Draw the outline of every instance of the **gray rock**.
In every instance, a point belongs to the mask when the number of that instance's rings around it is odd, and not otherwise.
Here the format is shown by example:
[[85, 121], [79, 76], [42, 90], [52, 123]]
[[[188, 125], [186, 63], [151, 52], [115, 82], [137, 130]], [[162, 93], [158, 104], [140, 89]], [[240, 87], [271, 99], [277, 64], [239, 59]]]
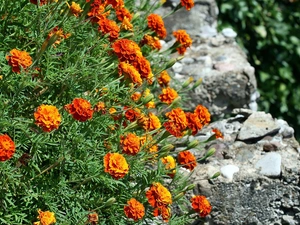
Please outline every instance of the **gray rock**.
[[235, 31], [234, 32], [232, 28], [224, 28], [222, 31], [222, 33], [225, 37], [234, 38], [238, 35], [237, 34]]
[[277, 153], [271, 152], [272, 153], [268, 153], [255, 164], [255, 168], [258, 169], [259, 173], [266, 176], [272, 177], [276, 177], [280, 176], [281, 170], [281, 155]]

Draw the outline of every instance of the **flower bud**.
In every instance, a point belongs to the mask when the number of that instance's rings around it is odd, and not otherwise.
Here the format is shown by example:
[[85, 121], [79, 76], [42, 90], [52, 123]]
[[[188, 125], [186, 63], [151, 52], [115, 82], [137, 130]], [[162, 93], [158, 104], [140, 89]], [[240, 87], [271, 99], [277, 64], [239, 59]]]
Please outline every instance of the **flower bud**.
[[154, 95], [152, 94], [148, 94], [148, 95], [142, 98], [141, 101], [144, 103], [142, 104], [146, 104], [151, 101], [154, 97]]
[[195, 83], [192, 88], [193, 89], [194, 89], [199, 86], [202, 82], [202, 78], [199, 78]]
[[168, 145], [163, 146], [160, 150], [159, 152], [163, 154], [164, 153], [168, 153], [172, 150], [174, 149], [174, 145], [170, 144], [166, 144]]
[[212, 148], [206, 153], [205, 158], [207, 158], [213, 155], [216, 151], [216, 149], [214, 148]]
[[175, 202], [181, 198], [185, 195], [184, 192], [180, 192], [180, 193], [176, 195], [173, 199], [174, 203]]
[[[184, 56], [180, 56], [180, 57], [173, 59], [172, 59], [168, 62], [167, 63], [164, 70], [171, 68], [174, 64], [184, 58]], [[170, 48], [173, 48], [174, 44], [173, 46]], [[174, 49], [176, 50], [176, 49], [178, 46]]]
[[188, 144], [186, 149], [184, 150], [188, 150], [194, 148], [199, 145], [199, 141], [198, 140], [194, 140], [192, 141]]
[[220, 172], [216, 172], [213, 176], [208, 179], [214, 179], [220, 176]]
[[113, 196], [112, 198], [108, 199], [104, 204], [103, 207], [106, 207], [110, 206], [114, 204], [116, 200]]
[[182, 88], [187, 88], [185, 87], [189, 86], [189, 84], [193, 81], [193, 77], [189, 77], [182, 85]]

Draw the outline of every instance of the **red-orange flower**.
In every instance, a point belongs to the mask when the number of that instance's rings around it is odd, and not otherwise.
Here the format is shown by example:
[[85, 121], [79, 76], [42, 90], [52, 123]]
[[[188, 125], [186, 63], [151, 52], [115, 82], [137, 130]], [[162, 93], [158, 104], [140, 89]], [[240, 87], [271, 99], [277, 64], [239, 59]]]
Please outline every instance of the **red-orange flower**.
[[210, 118], [210, 114], [207, 108], [202, 105], [198, 105], [195, 109], [194, 112], [198, 117], [200, 121], [200, 122], [203, 126], [208, 124], [211, 120]]
[[120, 40], [116, 40], [113, 44], [112, 47], [115, 53], [118, 57], [120, 61], [126, 61], [133, 62], [135, 59], [136, 61], [137, 56], [141, 56], [142, 55], [140, 47], [134, 41], [126, 39], [118, 39]]
[[141, 85], [142, 83], [142, 81], [141, 76], [137, 69], [132, 65], [126, 62], [120, 62], [118, 68], [119, 75], [124, 75], [124, 77], [128, 79], [129, 78], [134, 84]]
[[10, 52], [10, 55], [6, 56], [7, 61], [8, 59], [8, 64], [12, 67], [12, 71], [18, 73], [20, 73], [20, 67], [22, 67], [24, 69], [28, 68], [32, 63], [32, 59], [29, 54], [25, 51], [20, 51], [16, 49], [12, 49]]
[[167, 206], [171, 204], [172, 204], [172, 198], [171, 194], [168, 189], [158, 182], [154, 182], [146, 193], [146, 196], [150, 205], [155, 208], [162, 206]]
[[131, 99], [134, 101], [138, 101], [140, 99], [141, 95], [141, 93], [140, 92], [136, 92], [131, 95]]
[[124, 7], [124, 4], [123, 0], [106, 0], [108, 6], [110, 3], [115, 10], [116, 8], [116, 10]]
[[178, 160], [179, 164], [183, 166], [185, 168], [190, 170], [191, 172], [197, 165], [196, 157], [189, 151], [181, 151], [183, 152], [179, 152], [178, 156]]
[[145, 44], [149, 46], [153, 49], [157, 49], [160, 50], [162, 46], [161, 45], [159, 38], [155, 37], [150, 36], [152, 35], [145, 34], [142, 40], [141, 41], [141, 45], [145, 45]]
[[140, 110], [136, 108], [134, 109], [129, 109], [125, 108], [126, 110], [125, 114], [125, 118], [129, 120], [130, 122], [134, 122], [135, 121], [139, 118], [141, 114]]
[[159, 119], [154, 113], [150, 112], [149, 113], [149, 117], [147, 130], [153, 131], [151, 130], [159, 129], [161, 127], [161, 123]]
[[72, 2], [71, 6], [67, 3], [69, 8], [71, 12], [74, 16], [78, 17], [81, 12], [83, 11], [80, 6], [80, 5], [74, 2]]
[[198, 132], [198, 131], [202, 129], [203, 125], [202, 125], [198, 116], [199, 115], [197, 115], [193, 113], [187, 112], [186, 115], [187, 120], [188, 124], [188, 126], [192, 131], [192, 135], [196, 135]]
[[86, 14], [90, 17], [91, 22], [96, 23], [100, 20], [99, 19], [107, 17], [110, 13], [110, 11], [105, 12], [106, 2], [107, 1], [99, 0], [95, 0], [91, 3], [90, 7], [90, 11]]
[[165, 221], [163, 222], [168, 222], [171, 216], [171, 211], [170, 207], [166, 206], [160, 206], [156, 208], [155, 208], [153, 212], [153, 215], [156, 217], [160, 215], [161, 215], [163, 220]]
[[176, 108], [166, 114], [169, 120], [168, 121], [164, 123], [164, 126], [169, 133], [176, 137], [182, 137], [183, 135], [183, 131], [186, 129], [187, 125], [188, 125], [186, 116], [184, 111], [180, 108]]
[[161, 102], [163, 102], [167, 104], [171, 104], [175, 98], [176, 99], [178, 97], [178, 93], [173, 89], [169, 87], [166, 88], [162, 89], [162, 94], [159, 95], [159, 100], [160, 98]]
[[190, 10], [193, 6], [194, 8], [194, 1], [192, 0], [180, 0], [182, 6], [184, 7], [188, 10]]
[[43, 129], [43, 131], [48, 132], [58, 128], [61, 122], [61, 117], [58, 110], [55, 106], [51, 105], [46, 105], [42, 104], [44, 105], [39, 106], [34, 114], [35, 122], [35, 124]]
[[98, 222], [98, 214], [95, 212], [91, 213], [88, 215], [88, 222], [92, 224], [90, 225], [96, 225]]
[[118, 153], [107, 153], [104, 157], [104, 162], [105, 172], [109, 173], [114, 179], [119, 179], [124, 177], [129, 171], [129, 165], [128, 165], [126, 160], [123, 155], [122, 155]]
[[127, 217], [134, 220], [134, 221], [138, 221], [138, 220], [143, 218], [145, 214], [145, 209], [142, 203], [141, 203], [134, 198], [131, 198], [128, 202], [127, 200], [127, 205], [124, 206], [124, 212], [126, 216]]
[[132, 15], [127, 8], [123, 7], [124, 8], [121, 8], [117, 10], [116, 11], [117, 18], [119, 21], [123, 21], [126, 16], [130, 22], [132, 18]]
[[121, 27], [120, 25], [120, 29], [125, 30], [133, 31], [133, 26], [130, 21], [127, 17], [125, 17], [122, 22]]
[[201, 217], [206, 217], [211, 212], [212, 208], [211, 204], [210, 203], [205, 196], [199, 195], [192, 197], [191, 200], [192, 208], [198, 213], [199, 213]]
[[15, 152], [15, 145], [13, 141], [8, 135], [4, 134], [2, 135], [0, 135], [0, 161], [5, 161], [11, 158]]
[[148, 27], [152, 30], [162, 39], [163, 39], [167, 36], [167, 32], [165, 26], [164, 27], [164, 22], [161, 16], [160, 16], [156, 14], [151, 14], [147, 17], [148, 23]]
[[192, 40], [188, 34], [187, 34], [185, 30], [176, 30], [178, 31], [174, 31], [173, 34], [175, 36], [176, 40], [176, 42], [180, 43], [180, 46], [175, 50], [177, 50], [180, 55], [181, 53], [181, 55], [185, 53], [186, 49], [192, 45]]
[[216, 138], [223, 139], [223, 135], [221, 131], [219, 129], [215, 128], [213, 128], [212, 131], [213, 132], [215, 133]]
[[120, 143], [122, 147], [123, 151], [123, 153], [130, 155], [136, 155], [140, 150], [140, 138], [136, 135], [133, 133], [128, 133], [126, 137], [122, 136], [121, 137]]
[[143, 78], [151, 82], [151, 80], [153, 76], [150, 63], [146, 58], [141, 55], [137, 57], [136, 56], [136, 60], [132, 62], [133, 66], [138, 70], [142, 78]]
[[161, 87], [166, 86], [168, 86], [170, 81], [171, 81], [171, 78], [165, 69], [164, 71], [160, 73], [159, 77], [157, 79], [158, 82]]
[[80, 98], [75, 98], [72, 102], [71, 104], [68, 104], [63, 107], [71, 114], [73, 118], [81, 122], [87, 121], [88, 120], [92, 118], [93, 114], [93, 110], [91, 105], [87, 100]]
[[120, 29], [116, 22], [112, 20], [110, 20], [104, 17], [105, 18], [101, 18], [98, 22], [99, 27], [98, 30], [102, 32], [104, 34], [109, 34], [110, 36], [110, 41], [112, 41], [118, 38], [119, 36]]
[[70, 37], [72, 35], [69, 33], [64, 33], [64, 31], [60, 28], [56, 26], [56, 27], [53, 28], [49, 33], [47, 37], [47, 40], [51, 40], [49, 39], [54, 35], [56, 35], [56, 39], [54, 43], [53, 44], [54, 47], [59, 44], [60, 44], [63, 39], [66, 39]]

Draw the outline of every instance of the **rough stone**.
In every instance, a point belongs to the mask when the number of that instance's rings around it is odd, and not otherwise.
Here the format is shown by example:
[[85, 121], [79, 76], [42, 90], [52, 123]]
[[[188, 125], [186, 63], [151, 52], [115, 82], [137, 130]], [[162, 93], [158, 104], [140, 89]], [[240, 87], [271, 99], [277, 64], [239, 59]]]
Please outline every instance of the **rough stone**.
[[226, 178], [227, 178], [231, 181], [232, 181], [234, 173], [236, 173], [240, 170], [239, 169], [237, 166], [233, 165], [227, 165], [220, 168], [220, 170], [221, 174]]
[[255, 168], [258, 169], [259, 173], [266, 176], [272, 177], [276, 177], [280, 176], [281, 170], [281, 155], [277, 153], [272, 152], [270, 153], [269, 153], [264, 156], [255, 164]]

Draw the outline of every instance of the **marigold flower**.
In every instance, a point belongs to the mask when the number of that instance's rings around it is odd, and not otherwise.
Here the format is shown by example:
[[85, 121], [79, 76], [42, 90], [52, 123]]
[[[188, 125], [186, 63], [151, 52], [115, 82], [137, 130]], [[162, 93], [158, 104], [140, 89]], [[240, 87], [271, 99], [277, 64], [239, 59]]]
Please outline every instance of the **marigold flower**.
[[134, 122], [135, 121], [140, 117], [141, 113], [139, 109], [135, 108], [136, 109], [127, 109], [125, 113], [125, 118], [131, 122]]
[[176, 39], [176, 42], [180, 43], [180, 47], [177, 48], [176, 50], [177, 50], [179, 54], [183, 55], [185, 53], [186, 49], [192, 45], [192, 40], [188, 34], [187, 34], [185, 30], [176, 30], [178, 31], [174, 31], [173, 34]]
[[132, 62], [133, 66], [138, 70], [142, 78], [143, 78], [149, 81], [150, 80], [151, 80], [153, 76], [150, 63], [146, 58], [141, 55], [137, 57], [136, 56], [136, 60]]
[[194, 7], [194, 1], [192, 0], [180, 0], [182, 6], [186, 8], [188, 11], [193, 7]]
[[153, 214], [156, 217], [160, 215], [161, 215], [163, 220], [165, 221], [163, 222], [168, 222], [171, 216], [171, 211], [170, 207], [164, 206], [165, 205], [161, 206], [160, 206], [154, 209]]
[[128, 202], [127, 200], [127, 205], [124, 206], [124, 212], [126, 216], [127, 217], [134, 220], [134, 221], [138, 221], [138, 220], [143, 218], [145, 214], [145, 209], [142, 203], [141, 203], [134, 198], [131, 198]]
[[181, 151], [183, 152], [179, 152], [178, 156], [178, 160], [179, 164], [183, 166], [185, 168], [190, 170], [191, 172], [197, 165], [196, 157], [189, 151]]
[[46, 105], [42, 104], [44, 105], [39, 106], [34, 114], [35, 122], [35, 124], [43, 129], [43, 131], [48, 132], [58, 128], [61, 122], [61, 115], [60, 115], [58, 110], [55, 106], [51, 105]]
[[67, 3], [69, 8], [71, 12], [74, 16], [78, 17], [81, 12], [83, 11], [80, 6], [80, 5], [74, 2], [72, 2], [71, 6]]
[[66, 39], [70, 37], [71, 35], [70, 33], [64, 34], [64, 31], [60, 28], [56, 26], [56, 27], [53, 28], [49, 33], [47, 37], [47, 40], [51, 40], [49, 39], [54, 35], [58, 36], [57, 37], [57, 38], [53, 44], [54, 47], [59, 44], [60, 44], [63, 39]]
[[205, 196], [199, 195], [192, 197], [191, 200], [192, 208], [198, 213], [199, 213], [201, 217], [206, 217], [211, 212], [212, 208], [211, 204], [210, 203]]
[[92, 225], [96, 225], [98, 221], [98, 214], [95, 212], [91, 213], [88, 215], [88, 222], [92, 224]]
[[213, 132], [215, 133], [216, 138], [221, 139], [225, 138], [224, 137], [222, 133], [219, 129], [215, 128], [213, 128], [212, 131]]
[[188, 126], [192, 131], [192, 135], [196, 135], [197, 134], [199, 130], [201, 130], [203, 126], [200, 121], [200, 120], [197, 114], [187, 112], [186, 115], [187, 120], [188, 124]]
[[97, 23], [99, 20], [100, 19], [107, 17], [110, 13], [110, 11], [105, 12], [106, 2], [107, 1], [99, 0], [94, 0], [92, 4], [91, 2], [90, 9], [90, 11], [86, 14], [89, 16], [92, 23]]
[[125, 78], [129, 78], [134, 84], [141, 85], [142, 83], [141, 75], [139, 73], [135, 67], [126, 62], [120, 62], [118, 67], [119, 75], [124, 75]]
[[145, 44], [149, 46], [153, 49], [157, 49], [160, 50], [162, 46], [161, 45], [159, 38], [155, 37], [150, 36], [152, 35], [145, 34], [142, 40], [141, 41], [141, 45], [145, 45]]
[[53, 212], [47, 211], [44, 212], [39, 209], [38, 210], [39, 216], [37, 217], [40, 221], [34, 224], [49, 225], [56, 223], [56, 221], [55, 214]]
[[150, 109], [151, 108], [155, 108], [156, 106], [154, 101], [151, 101], [145, 104], [146, 109], [147, 108]]
[[124, 3], [123, 0], [106, 0], [108, 6], [109, 4], [113, 6], [112, 7], [116, 10], [124, 7]]
[[116, 109], [112, 107], [112, 108], [109, 109], [109, 114], [111, 114], [111, 115], [117, 112], [117, 110]]
[[136, 92], [131, 95], [131, 99], [136, 102], [137, 101], [140, 99], [141, 95], [141, 93], [140, 92]]
[[[155, 142], [152, 137], [153, 136], [146, 134], [148, 135], [145, 135], [141, 137], [140, 136], [140, 141], [141, 145], [147, 152], [152, 153], [157, 153], [158, 151], [158, 147], [156, 143], [155, 145]], [[155, 157], [158, 155], [156, 154], [153, 156]]]
[[175, 98], [176, 99], [178, 97], [178, 93], [173, 89], [169, 87], [162, 89], [162, 94], [159, 95], [159, 99], [162, 100], [160, 101], [167, 104], [171, 104]]
[[150, 112], [149, 113], [148, 128], [146, 129], [151, 131], [154, 130], [161, 128], [161, 123], [159, 119], [154, 113]]
[[133, 133], [128, 133], [126, 137], [122, 136], [121, 137], [120, 143], [122, 147], [123, 151], [123, 153], [130, 155], [136, 155], [140, 150], [140, 138]]
[[120, 29], [126, 30], [133, 31], [133, 26], [130, 22], [130, 20], [126, 17], [125, 17], [122, 22], [121, 27], [120, 25]]
[[122, 155], [118, 153], [107, 153], [104, 157], [104, 162], [105, 172], [109, 173], [114, 179], [119, 179], [124, 177], [129, 171], [129, 165], [128, 165], [126, 160], [123, 155]]
[[155, 208], [162, 206], [167, 206], [171, 204], [172, 204], [172, 198], [171, 194], [168, 189], [158, 182], [154, 182], [146, 193], [146, 196], [150, 205]]
[[181, 108], [176, 108], [165, 114], [167, 118], [171, 121], [176, 124], [176, 125], [180, 130], [184, 130], [187, 126], [187, 121], [185, 113]]
[[101, 111], [103, 113], [105, 113], [105, 103], [103, 102], [98, 102], [94, 107], [94, 111], [96, 112], [100, 112]]
[[170, 170], [170, 173], [167, 174], [171, 177], [173, 177], [174, 176], [176, 172], [175, 167], [176, 169], [176, 162], [174, 158], [175, 157], [173, 157], [170, 155], [162, 158], [161, 159], [162, 163], [165, 164], [165, 168], [166, 170]]
[[164, 71], [160, 73], [159, 77], [157, 79], [158, 82], [161, 87], [165, 86], [169, 86], [169, 82], [171, 81], [171, 78], [165, 69]]
[[164, 27], [164, 22], [161, 16], [156, 14], [151, 14], [147, 17], [148, 23], [148, 27], [152, 30], [162, 39], [163, 39], [167, 36], [167, 32], [165, 26]]
[[131, 21], [132, 17], [132, 15], [127, 8], [123, 7], [124, 8], [121, 8], [117, 10], [116, 11], [117, 18], [119, 21], [123, 21], [125, 17], [130, 21]]
[[87, 100], [80, 98], [75, 98], [72, 102], [71, 104], [68, 104], [63, 107], [71, 114], [73, 118], [81, 122], [84, 122], [92, 118], [93, 114], [93, 110], [91, 104]]
[[97, 29], [102, 32], [104, 34], [109, 34], [110, 36], [110, 41], [112, 41], [118, 38], [119, 36], [120, 29], [116, 22], [112, 20], [110, 20], [106, 18], [103, 18], [98, 21], [99, 28]]
[[203, 126], [209, 124], [210, 120], [211, 122], [210, 114], [208, 110], [205, 106], [201, 105], [199, 105], [195, 108], [194, 112], [198, 117], [200, 121], [200, 122]]
[[18, 73], [20, 73], [20, 67], [22, 67], [24, 69], [28, 68], [32, 63], [32, 59], [29, 54], [25, 51], [21, 51], [16, 49], [12, 49], [10, 52], [10, 55], [6, 56], [6, 60], [8, 60], [8, 64], [12, 67], [12, 71]]
[[115, 53], [118, 57], [120, 61], [127, 61], [132, 62], [136, 60], [137, 56], [142, 56], [141, 50], [139, 46], [133, 41], [126, 39], [118, 39], [120, 40], [116, 40], [113, 44], [112, 47]]
[[0, 161], [5, 161], [9, 159], [14, 155], [15, 151], [15, 145], [13, 141], [8, 135], [4, 134], [2, 135], [0, 135]]

